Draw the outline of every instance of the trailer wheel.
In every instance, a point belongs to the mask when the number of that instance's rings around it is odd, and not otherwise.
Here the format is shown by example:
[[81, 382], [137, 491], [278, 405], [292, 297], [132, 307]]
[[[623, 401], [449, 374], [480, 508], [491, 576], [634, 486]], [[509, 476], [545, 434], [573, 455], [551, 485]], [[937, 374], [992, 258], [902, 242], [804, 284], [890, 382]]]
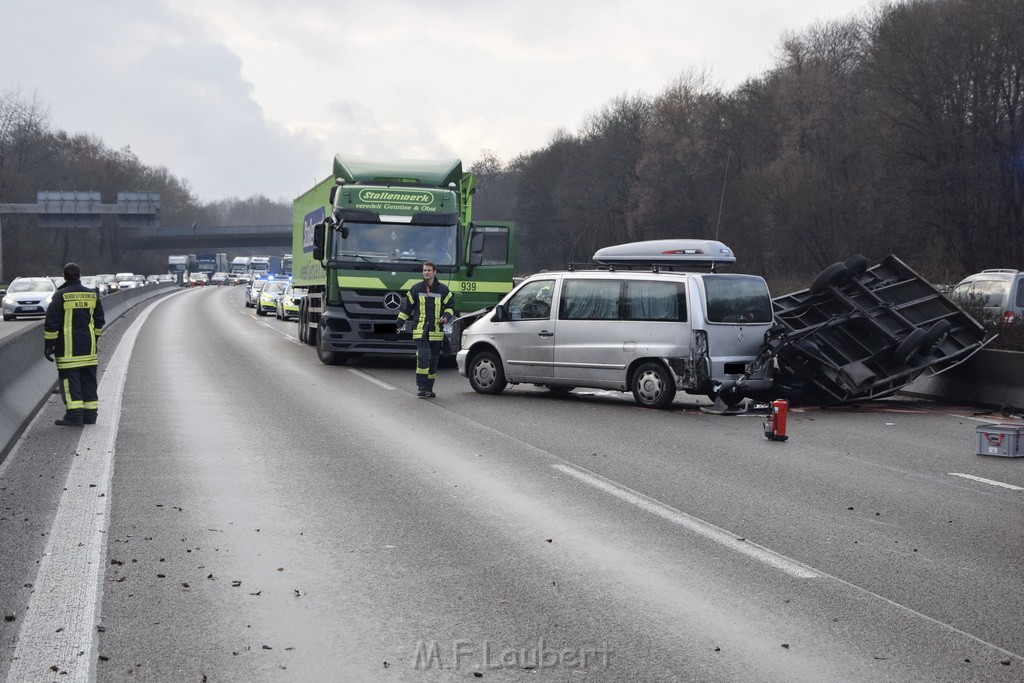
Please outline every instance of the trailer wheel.
[[859, 254], [854, 254], [843, 263], [847, 269], [849, 279], [854, 280], [858, 279], [866, 273], [868, 265], [867, 258]]
[[815, 279], [810, 286], [810, 291], [812, 295], [819, 295], [825, 293], [830, 287], [840, 285], [849, 279], [849, 273], [845, 264], [837, 262], [832, 264], [824, 269]]
[[631, 378], [631, 387], [634, 398], [637, 403], [644, 407], [661, 409], [669, 406], [675, 398], [676, 388], [673, 378], [663, 364], [656, 362], [646, 362], [638, 367]]
[[743, 393], [733, 388], [729, 388], [717, 392], [713, 392], [710, 396], [711, 400], [716, 401], [720, 400], [723, 403], [729, 408], [732, 408], [741, 404], [745, 397]]
[[939, 320], [929, 327], [922, 343], [920, 352], [922, 356], [930, 356], [937, 352], [941, 346], [946, 340], [953, 325], [947, 320]]
[[908, 336], [901, 341], [894, 352], [893, 357], [895, 361], [902, 364], [907, 362], [914, 354], [921, 350], [926, 337], [928, 336], [928, 330], [921, 328], [915, 328]]
[[809, 380], [815, 377], [819, 369], [819, 360], [824, 355], [820, 345], [809, 339], [805, 339], [795, 343], [792, 347], [786, 347], [784, 353], [780, 353], [778, 357], [779, 366], [787, 373], [804, 380]]
[[482, 394], [499, 394], [507, 385], [501, 359], [494, 351], [482, 351], [471, 358], [467, 369], [468, 378], [473, 389]]

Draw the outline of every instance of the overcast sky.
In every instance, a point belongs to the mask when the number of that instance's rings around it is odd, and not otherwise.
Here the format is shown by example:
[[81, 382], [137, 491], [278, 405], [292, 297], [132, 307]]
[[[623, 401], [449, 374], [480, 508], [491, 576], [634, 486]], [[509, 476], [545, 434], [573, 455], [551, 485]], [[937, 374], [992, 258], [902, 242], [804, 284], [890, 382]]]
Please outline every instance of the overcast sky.
[[203, 202], [259, 194], [289, 200], [329, 174], [335, 152], [406, 158], [460, 157], [468, 166], [487, 149], [506, 161], [521, 153], [545, 147], [557, 129], [575, 131], [587, 116], [620, 95], [656, 95], [684, 72], [707, 70], [725, 91], [773, 66], [782, 35], [802, 32], [817, 22], [855, 18], [870, 8], [869, 0], [471, 0], [459, 3], [397, 0], [0, 0], [0, 92], [36, 96], [48, 109], [52, 128], [98, 136], [110, 148], [130, 146], [144, 164], [162, 166], [187, 182]]

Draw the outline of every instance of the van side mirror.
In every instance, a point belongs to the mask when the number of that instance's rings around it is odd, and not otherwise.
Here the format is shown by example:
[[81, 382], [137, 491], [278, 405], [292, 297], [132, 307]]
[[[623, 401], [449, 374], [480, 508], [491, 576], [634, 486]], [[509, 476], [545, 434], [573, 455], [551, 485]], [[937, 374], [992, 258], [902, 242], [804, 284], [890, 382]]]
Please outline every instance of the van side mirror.
[[324, 222], [318, 222], [313, 227], [313, 250], [312, 254], [315, 261], [322, 261], [324, 257], [325, 227]]
[[504, 304], [497, 304], [494, 308], [491, 320], [495, 322], [500, 322], [507, 321], [510, 319], [508, 311]]

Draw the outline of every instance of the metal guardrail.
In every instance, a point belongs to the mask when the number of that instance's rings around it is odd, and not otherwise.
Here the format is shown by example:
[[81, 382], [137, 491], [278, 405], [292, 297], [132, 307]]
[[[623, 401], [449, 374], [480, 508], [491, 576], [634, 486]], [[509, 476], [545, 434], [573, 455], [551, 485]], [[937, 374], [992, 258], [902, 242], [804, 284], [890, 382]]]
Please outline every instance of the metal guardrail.
[[964, 362], [938, 375], [919, 379], [905, 387], [901, 393], [922, 398], [995, 407], [1005, 407], [1024, 409], [1024, 352], [982, 349]]
[[[0, 462], [4, 458], [34, 416], [52, 392], [57, 383], [57, 373], [53, 364], [45, 360], [43, 352], [42, 320], [0, 340]], [[177, 290], [174, 284], [160, 284], [120, 291], [106, 296], [102, 299], [107, 328], [132, 307], [148, 299]]]

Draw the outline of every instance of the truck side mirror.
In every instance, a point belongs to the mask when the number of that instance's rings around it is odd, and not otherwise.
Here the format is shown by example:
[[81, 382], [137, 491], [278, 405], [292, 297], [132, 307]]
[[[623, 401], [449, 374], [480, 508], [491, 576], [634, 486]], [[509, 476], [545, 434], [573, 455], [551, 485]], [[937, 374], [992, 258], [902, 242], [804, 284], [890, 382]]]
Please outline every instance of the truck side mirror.
[[324, 257], [325, 227], [323, 222], [318, 222], [313, 227], [313, 259], [316, 261], [322, 261]]
[[485, 237], [484, 233], [472, 231], [471, 235], [469, 252], [467, 262], [467, 276], [472, 276], [474, 267], [481, 265], [483, 260], [484, 243]]
[[485, 235], [484, 233], [474, 232], [471, 237], [470, 246], [470, 251], [468, 263], [469, 266], [477, 266], [481, 265], [483, 258]]

